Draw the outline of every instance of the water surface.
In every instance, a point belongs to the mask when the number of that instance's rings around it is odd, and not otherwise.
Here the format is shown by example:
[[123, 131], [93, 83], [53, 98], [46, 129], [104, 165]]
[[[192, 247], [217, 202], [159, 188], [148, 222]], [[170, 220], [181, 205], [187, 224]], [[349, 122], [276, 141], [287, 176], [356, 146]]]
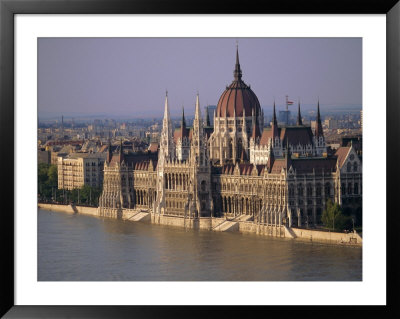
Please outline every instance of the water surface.
[[38, 210], [38, 281], [45, 281], [358, 281], [362, 280], [362, 249], [357, 247], [346, 247], [304, 242], [245, 234], [187, 230], [181, 228], [143, 223], [105, 219], [89, 216]]

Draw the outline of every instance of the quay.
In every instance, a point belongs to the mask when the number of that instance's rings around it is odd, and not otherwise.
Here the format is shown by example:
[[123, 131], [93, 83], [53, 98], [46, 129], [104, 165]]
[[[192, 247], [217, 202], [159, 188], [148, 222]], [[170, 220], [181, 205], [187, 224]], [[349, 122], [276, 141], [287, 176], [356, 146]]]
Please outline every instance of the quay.
[[179, 227], [187, 229], [229, 232], [247, 233], [251, 233], [264, 236], [269, 236], [294, 240], [308, 242], [323, 243], [347, 246], [362, 247], [362, 238], [357, 232], [343, 233], [291, 227], [260, 224], [251, 220], [250, 216], [244, 215], [231, 219], [212, 217], [186, 218], [156, 214], [146, 209], [106, 209], [98, 207], [90, 207], [86, 206], [38, 203], [38, 208], [51, 211], [75, 214], [81, 214], [104, 218], [109, 218], [132, 222], [145, 222], [155, 224]]

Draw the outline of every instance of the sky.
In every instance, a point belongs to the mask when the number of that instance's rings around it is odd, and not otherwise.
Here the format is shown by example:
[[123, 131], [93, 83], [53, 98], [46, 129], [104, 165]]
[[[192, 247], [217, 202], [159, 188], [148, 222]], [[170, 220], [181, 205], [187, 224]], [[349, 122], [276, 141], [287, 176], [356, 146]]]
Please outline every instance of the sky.
[[171, 116], [179, 116], [184, 106], [186, 115], [194, 114], [195, 99], [198, 91], [201, 106], [216, 105], [225, 88], [232, 82], [235, 63], [236, 47], [238, 42], [240, 63], [244, 82], [250, 85], [266, 112], [271, 111], [274, 99], [279, 110], [284, 108], [286, 95], [297, 105], [298, 98], [305, 107], [316, 105], [319, 97], [321, 110], [333, 106], [362, 106], [362, 38], [356, 38], [38, 38], [38, 105], [39, 117], [50, 114], [58, 116], [77, 116], [77, 114], [106, 114], [133, 118], [162, 117], [167, 89]]

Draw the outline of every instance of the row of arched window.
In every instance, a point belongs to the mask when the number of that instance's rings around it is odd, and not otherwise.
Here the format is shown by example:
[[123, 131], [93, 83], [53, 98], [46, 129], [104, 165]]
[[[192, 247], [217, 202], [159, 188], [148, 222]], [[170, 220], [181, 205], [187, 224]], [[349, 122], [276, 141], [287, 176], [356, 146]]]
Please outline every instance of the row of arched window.
[[341, 184], [341, 191], [342, 195], [358, 195], [359, 193], [359, 185], [356, 181], [353, 186], [352, 183], [348, 183], [346, 188], [346, 184], [344, 183]]
[[353, 164], [350, 162], [348, 162], [347, 165], [347, 172], [357, 172], [358, 170], [358, 166], [357, 162], [354, 162]]
[[[304, 196], [305, 193], [307, 197], [312, 197], [313, 195], [313, 185], [309, 183], [309, 184], [306, 185], [306, 189], [304, 191], [304, 187], [301, 183], [297, 185], [297, 195], [300, 196]], [[331, 196], [331, 185], [330, 183], [326, 183], [324, 187], [324, 192], [325, 196]], [[315, 189], [315, 196], [320, 197], [318, 196], [322, 196], [322, 185], [319, 183], [317, 183]], [[295, 196], [295, 186], [291, 184], [288, 191], [289, 192], [289, 196]]]

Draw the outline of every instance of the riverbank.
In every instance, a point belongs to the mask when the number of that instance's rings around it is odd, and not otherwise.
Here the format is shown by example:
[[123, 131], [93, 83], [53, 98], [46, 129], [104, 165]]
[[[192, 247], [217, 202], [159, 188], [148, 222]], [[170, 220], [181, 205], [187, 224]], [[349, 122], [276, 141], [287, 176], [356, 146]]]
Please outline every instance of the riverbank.
[[245, 215], [233, 220], [226, 220], [223, 218], [211, 218], [205, 217], [194, 219], [161, 215], [151, 213], [146, 210], [123, 209], [121, 210], [105, 210], [95, 207], [72, 205], [51, 204], [39, 203], [37, 208], [58, 212], [62, 212], [72, 214], [80, 214], [125, 220], [135, 222], [139, 221], [184, 228], [187, 229], [217, 231], [229, 232], [250, 233], [265, 236], [269, 236], [289, 239], [310, 242], [325, 243], [346, 246], [351, 246], [362, 247], [362, 239], [360, 235], [356, 233], [348, 233], [328, 232], [315, 230], [294, 228], [289, 228], [285, 226], [276, 226], [260, 225], [248, 220]]

